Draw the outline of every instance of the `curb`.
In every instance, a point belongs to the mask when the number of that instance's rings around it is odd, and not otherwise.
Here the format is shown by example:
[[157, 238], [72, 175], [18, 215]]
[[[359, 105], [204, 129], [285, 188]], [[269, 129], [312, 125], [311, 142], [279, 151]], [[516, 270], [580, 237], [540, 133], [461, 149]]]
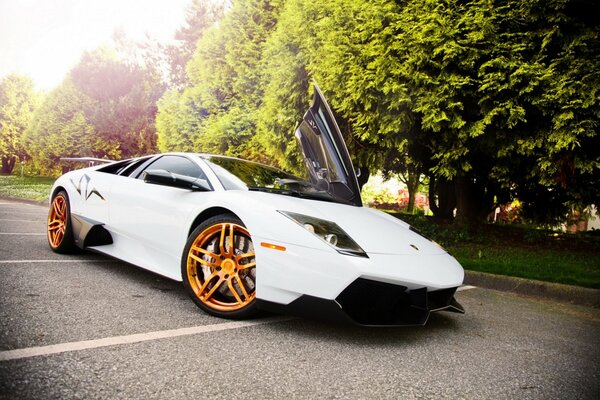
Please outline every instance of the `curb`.
[[600, 308], [600, 289], [585, 288], [576, 286], [546, 282], [479, 272], [471, 271], [465, 271], [465, 275], [464, 284], [495, 290], [510, 292], [533, 297], [555, 300], [556, 301], [596, 308]]
[[39, 201], [28, 199], [19, 198], [15, 197], [7, 196], [0, 195], [0, 200], [4, 200], [13, 202], [24, 203], [32, 205], [48, 206], [49, 204], [49, 200]]

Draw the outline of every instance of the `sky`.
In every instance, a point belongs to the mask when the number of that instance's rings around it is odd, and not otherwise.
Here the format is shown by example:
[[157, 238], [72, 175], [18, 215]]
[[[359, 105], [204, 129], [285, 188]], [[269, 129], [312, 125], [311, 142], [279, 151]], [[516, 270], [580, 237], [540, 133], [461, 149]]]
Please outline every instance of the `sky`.
[[121, 30], [133, 39], [142, 39], [147, 34], [159, 41], [164, 42], [171, 40], [175, 32], [185, 21], [185, 8], [192, 0], [0, 0], [0, 79], [11, 73], [16, 73], [30, 76], [39, 90], [50, 90], [60, 83], [71, 68], [76, 65], [85, 50], [91, 50], [110, 41], [115, 30]]

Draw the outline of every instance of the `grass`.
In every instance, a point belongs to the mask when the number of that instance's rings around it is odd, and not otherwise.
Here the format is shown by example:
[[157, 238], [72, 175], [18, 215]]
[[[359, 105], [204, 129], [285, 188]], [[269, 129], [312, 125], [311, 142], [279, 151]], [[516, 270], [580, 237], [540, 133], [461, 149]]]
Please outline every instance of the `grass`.
[[0, 175], [0, 196], [12, 198], [32, 200], [40, 202], [47, 201], [52, 186], [55, 178], [37, 177], [30, 177], [26, 176], [22, 177], [15, 175]]
[[[412, 225], [423, 234], [444, 246], [466, 269], [470, 270], [594, 288], [600, 288], [600, 236], [591, 234], [566, 234], [524, 226], [508, 225], [483, 225], [475, 229], [466, 229], [450, 224], [437, 222], [431, 218], [405, 214], [391, 213]], [[0, 196], [46, 202], [55, 178], [33, 177], [21, 177], [14, 175], [0, 175]]]
[[495, 246], [471, 245], [466, 244], [462, 246], [453, 246], [447, 250], [461, 263], [465, 269], [470, 270], [525, 278], [595, 288], [600, 288], [600, 253], [575, 252], [546, 249], [539, 250], [523, 248], [499, 248]]

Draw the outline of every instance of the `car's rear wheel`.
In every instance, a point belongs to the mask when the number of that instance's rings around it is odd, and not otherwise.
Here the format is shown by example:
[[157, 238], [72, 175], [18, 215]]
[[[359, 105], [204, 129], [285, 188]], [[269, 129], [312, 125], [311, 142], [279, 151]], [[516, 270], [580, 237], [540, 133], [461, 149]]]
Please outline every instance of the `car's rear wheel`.
[[64, 191], [60, 191], [53, 198], [49, 209], [47, 224], [47, 236], [50, 247], [55, 252], [64, 254], [73, 252], [76, 248], [74, 241], [71, 223], [69, 202], [67, 193]]
[[254, 247], [249, 232], [237, 217], [227, 214], [223, 214], [208, 219], [198, 226], [191, 234], [185, 247], [182, 259], [182, 276], [185, 287], [196, 304], [210, 314], [221, 317], [235, 319], [247, 318], [257, 313], [256, 298], [256, 267]]

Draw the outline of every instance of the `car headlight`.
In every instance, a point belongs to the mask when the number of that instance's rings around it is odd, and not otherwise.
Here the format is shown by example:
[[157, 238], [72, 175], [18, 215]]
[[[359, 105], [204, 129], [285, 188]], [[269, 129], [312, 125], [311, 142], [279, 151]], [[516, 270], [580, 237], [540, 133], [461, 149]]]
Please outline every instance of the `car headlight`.
[[278, 210], [279, 212], [298, 224], [322, 240], [342, 254], [369, 258], [364, 250], [341, 228], [334, 222], [292, 212]]

